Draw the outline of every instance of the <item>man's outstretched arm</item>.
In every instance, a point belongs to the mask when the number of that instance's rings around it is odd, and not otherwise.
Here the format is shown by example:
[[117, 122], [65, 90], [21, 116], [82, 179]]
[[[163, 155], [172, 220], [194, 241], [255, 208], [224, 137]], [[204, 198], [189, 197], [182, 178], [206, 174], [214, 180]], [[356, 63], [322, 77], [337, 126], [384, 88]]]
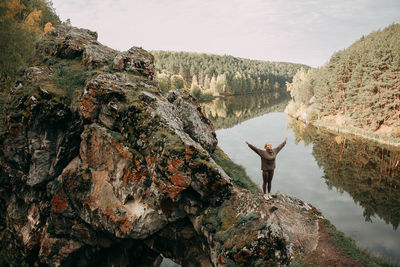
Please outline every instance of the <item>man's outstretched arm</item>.
[[244, 142], [255, 152], [259, 155], [261, 156], [260, 153], [260, 149], [259, 149], [251, 144], [247, 141]]
[[287, 138], [285, 138], [283, 142], [278, 146], [274, 149], [276, 154], [286, 145]]

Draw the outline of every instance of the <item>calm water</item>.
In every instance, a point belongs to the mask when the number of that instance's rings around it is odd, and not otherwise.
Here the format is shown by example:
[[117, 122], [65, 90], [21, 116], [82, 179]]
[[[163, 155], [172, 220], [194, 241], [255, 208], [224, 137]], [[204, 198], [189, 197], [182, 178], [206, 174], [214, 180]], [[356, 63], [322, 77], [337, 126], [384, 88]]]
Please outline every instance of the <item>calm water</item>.
[[[268, 141], [274, 146], [280, 144], [286, 136], [288, 141], [286, 146], [277, 157], [277, 165], [272, 186], [272, 192], [279, 192], [292, 195], [302, 199], [314, 205], [339, 229], [356, 240], [358, 245], [395, 262], [400, 263], [400, 232], [398, 228], [400, 217], [400, 152], [387, 149], [355, 139], [345, 138], [322, 132], [312, 127], [305, 128], [300, 124], [290, 121], [283, 112], [273, 112], [245, 121], [239, 117], [253, 108], [246, 107], [242, 113], [237, 109], [232, 109], [234, 113], [208, 113], [209, 118], [214, 121], [222, 121], [226, 118], [236, 117], [239, 123], [229, 129], [221, 129], [225, 126], [216, 124], [219, 145], [231, 158], [236, 163], [244, 166], [249, 176], [261, 187], [262, 183], [259, 157], [245, 144], [246, 140], [260, 148]], [[261, 101], [259, 96], [257, 101], [244, 101], [244, 97], [238, 102], [247, 103], [256, 102], [259, 109], [267, 110], [266, 106], [260, 106]], [[220, 108], [230, 106], [231, 100], [220, 99], [218, 104]], [[214, 102], [206, 105], [205, 110], [218, 110]], [[270, 101], [264, 105], [272, 105]]]

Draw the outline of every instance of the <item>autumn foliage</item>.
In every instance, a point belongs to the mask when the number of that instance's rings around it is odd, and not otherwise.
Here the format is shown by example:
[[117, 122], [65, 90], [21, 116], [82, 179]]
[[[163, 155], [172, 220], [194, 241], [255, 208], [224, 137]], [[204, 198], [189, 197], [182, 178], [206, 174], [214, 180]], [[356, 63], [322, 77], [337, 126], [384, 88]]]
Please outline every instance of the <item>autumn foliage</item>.
[[34, 43], [37, 39], [47, 31], [53, 28], [53, 25], [59, 24], [60, 20], [53, 8], [51, 2], [44, 0], [6, 0], [0, 2], [0, 88], [0, 92], [6, 91], [14, 81], [18, 71], [24, 64], [33, 51]]

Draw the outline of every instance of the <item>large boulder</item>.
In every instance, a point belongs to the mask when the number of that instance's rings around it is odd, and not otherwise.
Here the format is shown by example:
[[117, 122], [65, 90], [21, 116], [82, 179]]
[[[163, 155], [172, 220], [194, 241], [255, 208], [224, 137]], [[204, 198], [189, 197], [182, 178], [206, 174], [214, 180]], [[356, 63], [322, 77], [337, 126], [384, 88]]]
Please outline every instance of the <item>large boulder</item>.
[[[0, 226], [3, 247], [19, 253], [28, 264], [66, 265], [100, 265], [139, 266], [160, 265], [160, 255], [167, 256], [184, 265], [226, 265], [230, 260], [239, 264], [287, 264], [295, 253], [307, 253], [315, 247], [313, 240], [317, 227], [307, 205], [291, 198], [280, 196], [277, 202], [266, 203], [263, 198], [233, 185], [230, 178], [212, 159], [217, 143], [213, 126], [201, 111], [195, 100], [184, 90], [176, 90], [163, 97], [154, 76], [153, 56], [144, 50], [136, 47], [120, 53], [97, 42], [97, 34], [87, 30], [63, 26], [59, 26], [46, 34], [37, 44], [35, 57], [11, 91], [5, 110], [7, 133], [1, 137]], [[70, 81], [68, 77], [83, 79], [79, 82]], [[246, 233], [246, 241], [240, 242], [242, 233]], [[214, 226], [212, 219], [219, 221]]]

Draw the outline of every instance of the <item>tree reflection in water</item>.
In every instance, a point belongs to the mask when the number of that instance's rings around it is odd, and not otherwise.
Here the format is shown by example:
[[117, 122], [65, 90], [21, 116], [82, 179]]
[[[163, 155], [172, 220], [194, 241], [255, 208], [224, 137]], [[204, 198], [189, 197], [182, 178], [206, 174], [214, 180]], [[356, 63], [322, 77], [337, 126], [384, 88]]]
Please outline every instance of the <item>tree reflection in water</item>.
[[203, 103], [201, 105], [207, 118], [210, 119], [216, 129], [224, 129], [233, 127], [233, 126], [242, 122], [262, 115], [271, 112], [282, 112], [285, 108], [289, 100], [287, 93], [277, 94], [272, 94], [264, 93], [262, 94], [254, 94], [235, 96], [228, 96], [215, 99], [211, 102]]
[[335, 188], [341, 192], [345, 191], [351, 195], [355, 202], [363, 207], [363, 215], [366, 221], [371, 221], [371, 218], [377, 215], [396, 230], [399, 225], [400, 217], [400, 148], [390, 147], [374, 143], [351, 136], [336, 135], [316, 128], [310, 125], [304, 126], [304, 124], [294, 119], [289, 122], [288, 127], [292, 129], [295, 134], [296, 144], [302, 141], [307, 145], [313, 143], [312, 153], [316, 160], [320, 168], [324, 170], [324, 178], [329, 189]]

